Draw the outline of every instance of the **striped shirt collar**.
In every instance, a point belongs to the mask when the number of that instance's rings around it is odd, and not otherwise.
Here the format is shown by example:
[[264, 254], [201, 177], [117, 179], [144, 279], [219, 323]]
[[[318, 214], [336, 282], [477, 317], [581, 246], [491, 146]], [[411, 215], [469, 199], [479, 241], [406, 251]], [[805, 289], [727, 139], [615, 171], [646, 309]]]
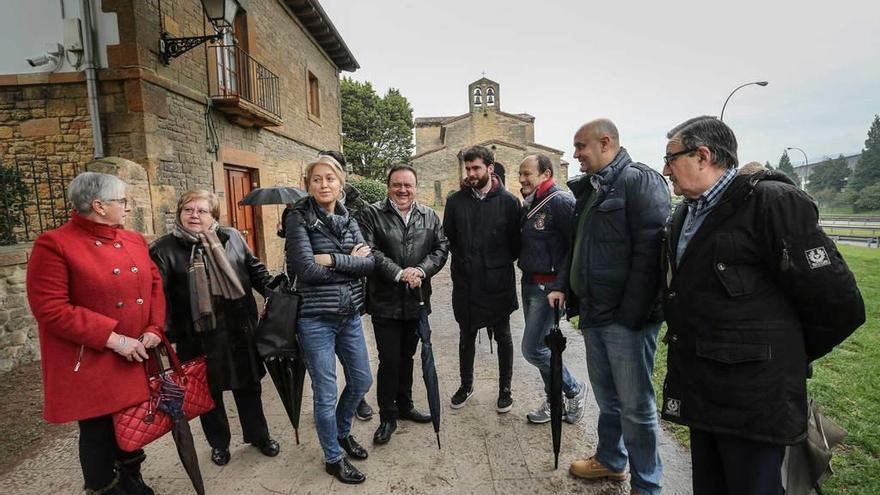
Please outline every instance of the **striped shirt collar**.
[[718, 201], [728, 186], [732, 181], [736, 175], [736, 168], [728, 168], [726, 172], [707, 190], [696, 199], [685, 198], [684, 202], [688, 207], [692, 215], [697, 216], [701, 215], [709, 211]]

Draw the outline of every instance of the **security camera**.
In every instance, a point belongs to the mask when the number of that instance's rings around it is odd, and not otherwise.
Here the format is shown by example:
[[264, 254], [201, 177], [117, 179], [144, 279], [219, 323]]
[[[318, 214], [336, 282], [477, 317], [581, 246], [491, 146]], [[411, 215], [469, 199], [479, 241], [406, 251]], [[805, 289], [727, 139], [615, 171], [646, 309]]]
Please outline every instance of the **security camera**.
[[55, 61], [55, 59], [46, 54], [44, 54], [39, 56], [26, 58], [26, 60], [29, 64], [29, 65], [33, 67], [37, 67], [45, 65], [51, 62]]
[[46, 44], [46, 52], [38, 56], [25, 58], [30, 66], [35, 67], [41, 67], [50, 64], [54, 64], [52, 71], [57, 70], [62, 65], [63, 61], [64, 49], [63, 45], [56, 43]]

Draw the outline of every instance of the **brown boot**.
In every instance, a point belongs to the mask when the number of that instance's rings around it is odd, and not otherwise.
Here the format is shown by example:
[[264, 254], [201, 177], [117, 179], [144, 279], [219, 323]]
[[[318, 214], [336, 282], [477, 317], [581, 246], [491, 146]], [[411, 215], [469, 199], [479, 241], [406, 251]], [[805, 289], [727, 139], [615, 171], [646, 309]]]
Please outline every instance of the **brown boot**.
[[623, 471], [619, 472], [609, 469], [598, 461], [594, 455], [586, 459], [576, 460], [571, 463], [569, 471], [573, 476], [584, 479], [607, 479], [617, 481], [623, 481], [627, 479], [627, 473]]

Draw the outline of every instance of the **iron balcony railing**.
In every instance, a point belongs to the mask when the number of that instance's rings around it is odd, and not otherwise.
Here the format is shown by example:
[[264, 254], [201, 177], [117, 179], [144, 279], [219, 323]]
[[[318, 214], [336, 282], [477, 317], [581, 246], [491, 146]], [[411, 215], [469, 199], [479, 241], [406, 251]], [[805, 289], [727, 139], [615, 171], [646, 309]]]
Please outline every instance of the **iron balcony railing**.
[[216, 68], [216, 74], [209, 78], [210, 84], [210, 96], [215, 99], [241, 99], [251, 103], [280, 120], [281, 116], [279, 77], [238, 46], [234, 45], [214, 45], [209, 47], [209, 57], [214, 61]]
[[0, 246], [32, 241], [41, 233], [58, 227], [68, 220], [70, 208], [66, 199], [67, 187], [70, 182], [81, 170], [76, 164], [51, 164], [44, 161], [33, 160], [26, 163], [0, 164]]

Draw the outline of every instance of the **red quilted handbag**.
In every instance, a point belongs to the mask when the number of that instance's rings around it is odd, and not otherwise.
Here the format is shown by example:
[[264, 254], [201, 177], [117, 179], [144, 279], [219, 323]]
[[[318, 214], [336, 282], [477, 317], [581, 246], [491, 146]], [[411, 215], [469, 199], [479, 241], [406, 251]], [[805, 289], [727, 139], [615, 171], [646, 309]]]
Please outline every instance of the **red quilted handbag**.
[[183, 411], [188, 421], [215, 408], [208, 385], [205, 357], [200, 357], [181, 364], [174, 350], [162, 334], [163, 343], [159, 345], [165, 348], [171, 365], [170, 369], [163, 368], [157, 346], [154, 350], [154, 357], [148, 361], [155, 362], [158, 367], [158, 372], [151, 374], [148, 369], [146, 360], [144, 366], [149, 388], [149, 398], [141, 404], [134, 405], [113, 414], [113, 421], [117, 443], [122, 450], [130, 452], [139, 449], [164, 435], [172, 429], [172, 418], [166, 413], [157, 409], [161, 384], [163, 375], [184, 389]]

